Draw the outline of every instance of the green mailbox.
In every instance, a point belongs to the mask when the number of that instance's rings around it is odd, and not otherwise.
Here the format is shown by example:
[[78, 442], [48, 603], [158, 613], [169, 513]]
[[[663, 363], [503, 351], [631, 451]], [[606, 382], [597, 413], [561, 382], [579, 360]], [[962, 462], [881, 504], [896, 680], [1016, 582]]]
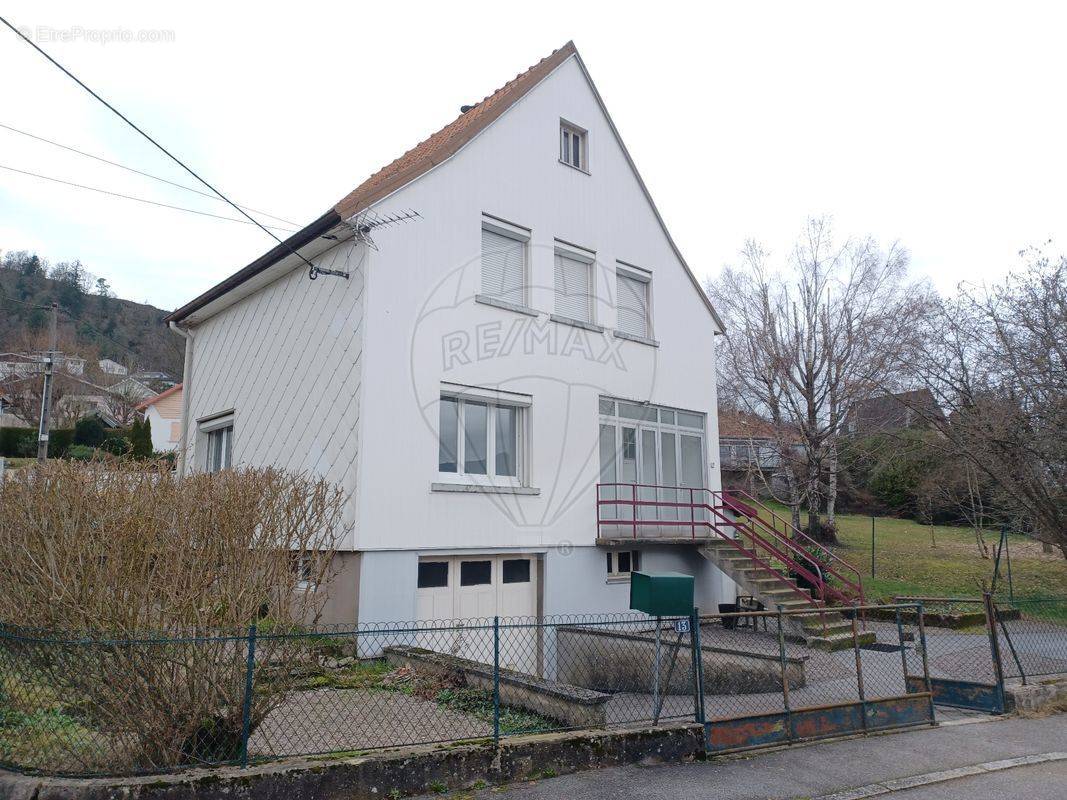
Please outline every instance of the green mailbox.
[[632, 610], [642, 611], [652, 616], [689, 616], [694, 610], [694, 576], [671, 572], [659, 573], [632, 572], [630, 583], [630, 606]]

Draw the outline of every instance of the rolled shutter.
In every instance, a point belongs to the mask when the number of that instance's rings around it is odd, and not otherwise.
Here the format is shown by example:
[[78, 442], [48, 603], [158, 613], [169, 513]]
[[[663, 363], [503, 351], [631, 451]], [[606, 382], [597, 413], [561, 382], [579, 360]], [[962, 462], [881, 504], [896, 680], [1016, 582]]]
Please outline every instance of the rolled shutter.
[[482, 293], [509, 302], [525, 306], [524, 278], [525, 272], [525, 242], [482, 228]]
[[648, 283], [621, 273], [617, 273], [617, 330], [636, 336], [648, 337]]
[[590, 289], [591, 271], [590, 264], [556, 252], [555, 257], [555, 310], [557, 314], [580, 321], [591, 322], [591, 293]]

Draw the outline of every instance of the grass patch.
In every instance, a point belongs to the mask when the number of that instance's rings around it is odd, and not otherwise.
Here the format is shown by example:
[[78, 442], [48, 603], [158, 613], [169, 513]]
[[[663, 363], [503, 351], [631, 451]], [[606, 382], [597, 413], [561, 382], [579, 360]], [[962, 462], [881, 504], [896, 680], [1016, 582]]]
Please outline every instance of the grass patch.
[[[991, 583], [994, 567], [993, 555], [1000, 533], [988, 530], [985, 537], [991, 557], [983, 558], [971, 528], [924, 525], [912, 520], [877, 516], [874, 521], [875, 539], [874, 577], [871, 573], [871, 517], [845, 514], [837, 517], [839, 546], [830, 549], [859, 570], [868, 601], [890, 601], [895, 595], [979, 597], [982, 585]], [[1043, 604], [1040, 610], [1043, 616], [1061, 620], [1067, 619], [1067, 562], [1059, 552], [1043, 553], [1040, 543], [1023, 536], [1009, 534], [1008, 545], [1011, 555], [1014, 594], [1019, 598], [1048, 598], [1054, 602]], [[997, 595], [1006, 600], [1008, 591], [1006, 563], [1002, 563]], [[774, 505], [776, 512], [788, 518], [788, 510]]]

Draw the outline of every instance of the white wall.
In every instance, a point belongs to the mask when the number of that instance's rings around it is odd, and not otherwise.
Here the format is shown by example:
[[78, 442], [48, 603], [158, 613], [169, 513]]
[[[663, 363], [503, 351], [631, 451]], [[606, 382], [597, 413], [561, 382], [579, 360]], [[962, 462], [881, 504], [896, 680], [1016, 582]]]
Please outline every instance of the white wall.
[[[197, 432], [196, 419], [233, 409], [234, 417], [233, 464], [270, 465], [324, 476], [350, 492], [355, 489], [362, 376], [365, 247], [345, 243], [315, 259], [318, 266], [338, 268], [347, 262], [352, 273], [350, 280], [327, 276], [310, 282], [305, 269], [297, 269], [192, 328], [194, 355], [191, 381], [183, 389], [190, 394], [188, 468], [201, 470], [206, 462], [206, 436]], [[346, 521], [354, 522], [355, 504], [350, 503]], [[341, 547], [351, 547], [350, 537]]]
[[[607, 394], [705, 412], [708, 421], [708, 485], [718, 489], [714, 321], [678, 260], [612, 135], [576, 62], [572, 58], [452, 159], [380, 204], [383, 211], [414, 208], [424, 217], [417, 222], [380, 230], [368, 277], [367, 349], [363, 375], [369, 387], [363, 407], [367, 424], [360, 454], [363, 471], [356, 545], [362, 549], [488, 547], [534, 548], [568, 543], [593, 545], [596, 533], [594, 495], [598, 472], [598, 395]], [[540, 496], [464, 495], [430, 492], [437, 475], [437, 400], [442, 380], [532, 394], [531, 481]], [[590, 334], [591, 358], [575, 348], [575, 328], [547, 321], [553, 309], [553, 240], [557, 238], [597, 251], [597, 322], [614, 327], [614, 269], [616, 258], [652, 271], [654, 332], [659, 348]], [[534, 333], [530, 317], [473, 302], [480, 289], [480, 231], [483, 211], [531, 229], [532, 289], [529, 304], [540, 312]], [[558, 125], [561, 117], [589, 130], [590, 175], [558, 163]], [[469, 363], [445, 363], [443, 348], [464, 333], [470, 338]], [[532, 345], [501, 356], [497, 343], [518, 332]], [[618, 346], [624, 365], [597, 362], [605, 344]], [[555, 348], [535, 341], [539, 334], [557, 337]]]
[[173, 420], [162, 417], [155, 406], [149, 406], [144, 415], [149, 422], [153, 452], [168, 452], [176, 449], [178, 442], [171, 440], [171, 429]]

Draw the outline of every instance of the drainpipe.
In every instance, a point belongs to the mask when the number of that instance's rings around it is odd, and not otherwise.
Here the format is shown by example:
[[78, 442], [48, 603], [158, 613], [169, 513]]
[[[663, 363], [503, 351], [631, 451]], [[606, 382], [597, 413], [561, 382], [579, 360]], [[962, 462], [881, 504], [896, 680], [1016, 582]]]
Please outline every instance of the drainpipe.
[[168, 323], [170, 329], [185, 340], [185, 346], [183, 372], [183, 384], [181, 422], [181, 434], [179, 447], [178, 470], [179, 476], [184, 476], [186, 472], [186, 458], [188, 442], [190, 400], [191, 396], [193, 361], [193, 350], [194, 340], [192, 334], [189, 330], [181, 328], [174, 320]]

